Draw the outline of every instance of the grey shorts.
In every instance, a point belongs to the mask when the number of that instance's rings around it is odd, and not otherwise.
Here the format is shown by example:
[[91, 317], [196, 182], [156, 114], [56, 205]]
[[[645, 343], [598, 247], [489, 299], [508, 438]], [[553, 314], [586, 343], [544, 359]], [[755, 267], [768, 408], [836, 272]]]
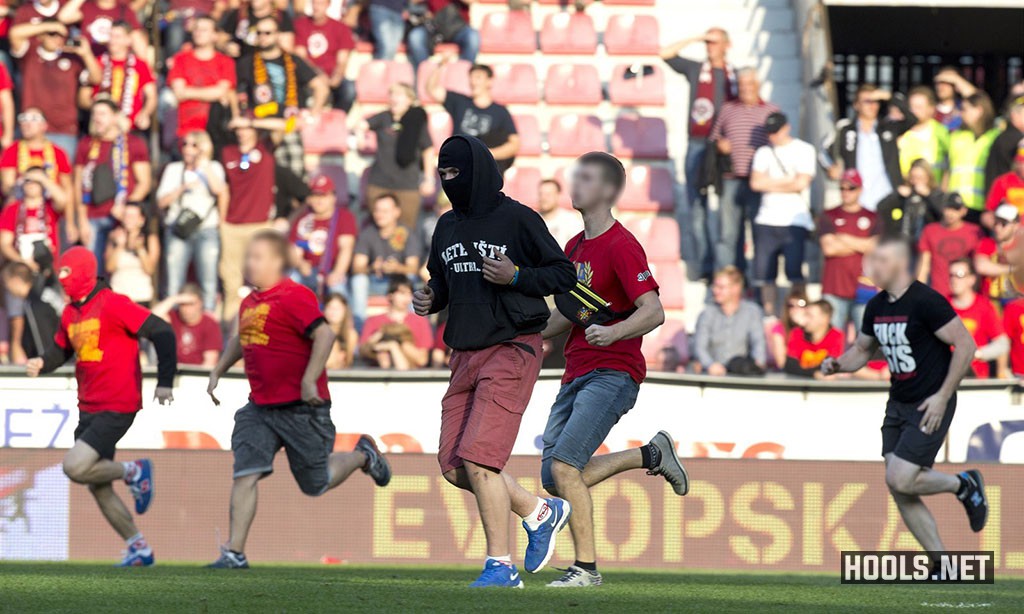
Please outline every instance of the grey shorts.
[[324, 492], [329, 482], [328, 459], [334, 447], [336, 431], [330, 416], [330, 404], [316, 407], [305, 404], [276, 408], [261, 407], [251, 402], [235, 413], [235, 424], [232, 435], [232, 448], [234, 455], [234, 478], [255, 474], [265, 477], [273, 472], [273, 459], [278, 451], [284, 446], [291, 471], [302, 492], [308, 495], [318, 495]]
[[582, 471], [615, 425], [635, 404], [640, 386], [625, 372], [608, 369], [597, 369], [562, 385], [551, 410], [544, 434], [541, 473], [543, 487], [549, 488], [555, 485], [551, 470], [553, 459], [573, 466]]

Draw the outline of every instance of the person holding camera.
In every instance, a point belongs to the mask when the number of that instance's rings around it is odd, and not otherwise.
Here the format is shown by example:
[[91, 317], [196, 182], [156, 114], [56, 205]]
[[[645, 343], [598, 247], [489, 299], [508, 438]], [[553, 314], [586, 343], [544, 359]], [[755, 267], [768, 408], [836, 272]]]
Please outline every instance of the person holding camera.
[[219, 234], [220, 210], [226, 209], [230, 197], [223, 166], [213, 159], [213, 144], [207, 132], [197, 130], [186, 133], [181, 140], [181, 161], [169, 163], [165, 168], [157, 190], [157, 205], [165, 217], [165, 246], [167, 253], [167, 294], [171, 296], [178, 294], [184, 286], [190, 263], [194, 267], [202, 292], [202, 303], [205, 311], [212, 312], [215, 308], [218, 283], [218, 266], [220, 254], [220, 239]]

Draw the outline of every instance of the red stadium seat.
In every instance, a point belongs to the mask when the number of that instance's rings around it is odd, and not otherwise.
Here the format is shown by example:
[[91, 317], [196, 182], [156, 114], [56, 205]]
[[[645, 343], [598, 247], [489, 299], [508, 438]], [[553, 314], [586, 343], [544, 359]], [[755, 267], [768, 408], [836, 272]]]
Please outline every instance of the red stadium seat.
[[596, 51], [597, 43], [597, 33], [592, 19], [587, 13], [574, 13], [560, 12], [548, 15], [544, 22], [540, 35], [540, 49], [546, 54], [568, 54], [591, 55]]
[[615, 155], [623, 158], [644, 159], [668, 159], [667, 128], [665, 121], [661, 118], [641, 117], [634, 115], [624, 115], [617, 118], [612, 136], [612, 150]]
[[602, 101], [602, 93], [601, 82], [596, 67], [591, 64], [562, 64], [550, 66], [547, 73], [545, 89], [545, 99], [548, 104], [597, 105]]
[[539, 156], [543, 153], [542, 138], [538, 120], [535, 114], [524, 114], [522, 115], [514, 115], [513, 118], [520, 140], [520, 148], [517, 156]]
[[301, 122], [302, 143], [306, 154], [344, 154], [347, 150], [347, 141], [348, 135], [346, 115], [344, 111], [332, 109], [324, 112], [316, 123]]
[[636, 218], [628, 219], [624, 225], [632, 232], [644, 247], [649, 261], [658, 263], [680, 261], [680, 237], [678, 223], [674, 218], [666, 216], [647, 216]]
[[537, 36], [533, 26], [532, 19], [529, 11], [497, 11], [486, 14], [479, 28], [481, 43], [481, 49], [482, 53], [507, 54], [531, 54], [537, 49]]
[[619, 201], [619, 208], [624, 211], [669, 212], [674, 211], [674, 189], [672, 177], [668, 169], [659, 167], [643, 166], [634, 166], [626, 170], [627, 181]]
[[441, 146], [446, 139], [451, 136], [453, 129], [451, 116], [447, 112], [442, 111], [431, 113], [428, 118], [428, 128], [435, 152], [439, 152]]
[[537, 73], [533, 64], [518, 63], [516, 64], [499, 64], [494, 66], [493, 95], [496, 102], [506, 105], [511, 104], [536, 104], [540, 99]]
[[[671, 309], [680, 310], [684, 308], [684, 289], [686, 281], [685, 267], [681, 261], [656, 263], [651, 261], [651, 269], [660, 288], [659, 292], [662, 304], [665, 309]], [[649, 248], [645, 245], [645, 249]]]
[[550, 156], [569, 156], [574, 157], [593, 150], [606, 151], [605, 138], [601, 122], [596, 116], [568, 114], [553, 117], [549, 128], [548, 139]]
[[388, 91], [392, 84], [401, 82], [412, 84], [414, 79], [411, 65], [406, 62], [402, 62], [382, 60], [373, 60], [361, 66], [356, 82], [357, 98], [360, 103], [386, 103], [388, 99]]
[[434, 103], [441, 104], [442, 100], [434, 100], [427, 91], [426, 85], [431, 74], [438, 70], [442, 71], [440, 84], [447, 90], [466, 95], [470, 95], [469, 72], [472, 63], [465, 60], [459, 60], [441, 65], [434, 62], [422, 62], [417, 71], [417, 94], [420, 101], [424, 104]]
[[536, 207], [538, 188], [541, 179], [540, 170], [533, 167], [518, 167], [514, 166], [505, 172], [503, 192], [508, 196], [532, 208]]
[[614, 70], [612, 78], [609, 84], [609, 99], [614, 105], [637, 106], [645, 105], [652, 106], [665, 106], [665, 86], [664, 73], [659, 65], [651, 65], [653, 73], [646, 76], [641, 74], [634, 78], [628, 79], [623, 77], [630, 65], [619, 65]]
[[660, 49], [659, 45], [660, 35], [657, 18], [651, 15], [636, 15], [629, 13], [610, 16], [604, 34], [604, 42], [606, 50], [609, 55], [657, 55]]

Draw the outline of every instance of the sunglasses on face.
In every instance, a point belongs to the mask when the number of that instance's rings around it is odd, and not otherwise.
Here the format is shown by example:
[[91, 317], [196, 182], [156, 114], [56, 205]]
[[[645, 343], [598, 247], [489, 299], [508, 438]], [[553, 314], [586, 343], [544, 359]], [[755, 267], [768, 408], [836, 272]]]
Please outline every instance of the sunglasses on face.
[[950, 271], [950, 278], [959, 279], [963, 279], [969, 276], [971, 274], [967, 271]]
[[42, 115], [34, 113], [22, 113], [17, 116], [17, 120], [19, 123], [38, 122], [42, 122], [44, 118]]

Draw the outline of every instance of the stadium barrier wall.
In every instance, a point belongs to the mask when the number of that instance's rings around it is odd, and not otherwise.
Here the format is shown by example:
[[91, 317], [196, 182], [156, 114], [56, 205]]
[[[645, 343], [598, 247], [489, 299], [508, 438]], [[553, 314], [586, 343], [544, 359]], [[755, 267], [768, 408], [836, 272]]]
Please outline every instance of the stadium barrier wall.
[[[655, 374], [642, 386], [637, 405], [614, 429], [601, 451], [617, 451], [643, 443], [662, 428], [676, 436], [681, 454], [688, 457], [880, 461], [880, 428], [887, 391], [882, 382], [823, 382], [778, 378], [719, 378]], [[337, 449], [350, 450], [360, 433], [372, 434], [387, 452], [435, 453], [437, 449], [440, 418], [440, 401], [447, 384], [446, 372], [393, 373], [365, 370], [331, 374], [332, 416], [338, 430]], [[216, 408], [206, 393], [207, 374], [193, 370], [178, 376], [172, 406], [160, 406], [151, 400], [156, 380], [148, 373], [144, 385], [145, 408], [121, 444], [123, 448], [229, 450], [234, 411], [245, 404], [249, 388], [240, 373], [227, 374], [216, 391], [223, 404]], [[965, 382], [959, 393], [958, 406], [947, 444], [937, 457], [944, 461], [1024, 463], [1024, 413], [1014, 381]], [[69, 369], [41, 379], [27, 379], [19, 369], [0, 369], [0, 448], [65, 448], [71, 445], [77, 418], [75, 381]], [[520, 455], [539, 455], [544, 425], [559, 385], [558, 372], [545, 372], [535, 389], [513, 452]]]
[[[593, 489], [598, 557], [604, 567], [689, 568], [838, 572], [841, 550], [918, 549], [887, 493], [880, 463], [694, 459], [686, 461], [693, 480], [690, 495], [677, 498], [663, 480], [636, 470], [609, 480]], [[392, 456], [395, 475], [390, 486], [382, 489], [360, 474], [317, 500], [302, 496], [290, 475], [283, 455], [279, 455], [274, 474], [261, 482], [258, 513], [247, 549], [253, 564], [294, 563], [478, 564], [485, 554], [483, 534], [472, 497], [441, 479], [433, 455], [405, 454]], [[115, 560], [123, 544], [104, 522], [86, 488], [69, 483], [60, 471], [61, 450], [4, 448], [0, 452], [0, 559]], [[150, 450], [155, 466], [155, 496], [152, 508], [138, 522], [161, 561], [209, 562], [227, 538], [231, 456], [227, 451]], [[970, 533], [961, 505], [950, 495], [928, 499], [949, 549], [994, 551], [998, 574], [1024, 575], [1024, 532], [1019, 530], [1019, 511], [1024, 505], [1020, 466], [992, 465], [984, 467], [991, 512], [987, 528], [979, 534]], [[530, 491], [539, 491], [538, 458], [515, 456], [507, 469]], [[568, 531], [561, 539], [552, 565], [573, 560]], [[516, 554], [525, 548], [524, 532], [511, 520]], [[962, 465], [943, 465], [943, 471], [960, 471]]]

